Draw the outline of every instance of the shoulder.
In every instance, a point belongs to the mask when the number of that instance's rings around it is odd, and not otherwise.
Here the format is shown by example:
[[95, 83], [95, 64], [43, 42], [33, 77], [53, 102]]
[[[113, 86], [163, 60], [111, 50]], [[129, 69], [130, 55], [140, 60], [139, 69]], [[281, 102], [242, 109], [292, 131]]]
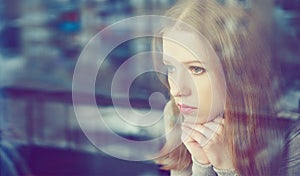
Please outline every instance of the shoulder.
[[294, 150], [294, 146], [299, 146], [297, 149], [299, 152], [300, 155], [300, 116], [296, 118], [278, 118], [272, 122], [277, 128], [277, 136], [282, 136], [283, 138], [284, 145], [284, 149], [287, 150], [291, 151], [292, 147]]
[[295, 175], [300, 174], [300, 119], [293, 121], [289, 129], [289, 132], [286, 138], [285, 148], [284, 153], [285, 157], [284, 158], [285, 167], [287, 172], [287, 175]]
[[299, 119], [292, 121], [292, 125], [291, 123], [288, 134], [286, 138], [286, 148], [287, 146], [289, 150], [294, 149], [296, 149], [298, 151], [299, 155], [299, 160], [300, 158], [300, 119]]
[[[283, 144], [287, 144], [290, 142], [298, 135], [299, 137], [300, 125], [300, 114], [296, 113], [286, 113], [284, 117], [282, 114], [275, 116], [269, 116], [265, 118], [265, 120], [259, 122], [263, 122], [262, 128], [263, 126], [267, 131], [263, 131], [267, 133], [268, 133], [267, 130], [271, 133], [270, 137], [276, 137], [279, 141], [279, 137]], [[273, 140], [275, 139], [270, 139]]]
[[292, 122], [292, 123], [289, 134], [289, 138], [288, 139], [292, 140], [294, 138], [298, 136], [299, 138], [300, 132], [300, 118], [297, 119]]
[[278, 116], [276, 117], [270, 117], [266, 118], [263, 122], [265, 127], [262, 131], [265, 137], [264, 139], [267, 145], [263, 153], [265, 153], [262, 158], [267, 159], [270, 163], [274, 176], [279, 174], [276, 172], [280, 172], [280, 175], [300, 175], [300, 118], [283, 118]]

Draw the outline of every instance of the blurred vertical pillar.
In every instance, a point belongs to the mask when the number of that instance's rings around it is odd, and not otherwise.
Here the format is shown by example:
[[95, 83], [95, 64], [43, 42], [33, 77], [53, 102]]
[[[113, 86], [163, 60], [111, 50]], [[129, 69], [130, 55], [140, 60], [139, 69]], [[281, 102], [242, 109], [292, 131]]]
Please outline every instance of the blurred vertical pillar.
[[3, 26], [1, 26], [0, 31], [0, 52], [9, 58], [12, 56], [20, 54], [21, 50], [20, 37], [20, 27], [16, 22], [21, 15], [20, 12], [20, 4], [18, 0], [11, 0], [9, 1], [3, 0], [1, 5], [2, 6], [0, 10], [1, 12], [0, 16], [1, 15], [0, 19], [3, 23]]
[[87, 44], [88, 41], [95, 35], [99, 32], [97, 28], [100, 24], [98, 24], [99, 22], [99, 17], [97, 17], [97, 3], [93, 1], [87, 0], [82, 4], [80, 9], [81, 17], [81, 23], [82, 29], [80, 32], [80, 40], [82, 47]]
[[[33, 72], [35, 71], [44, 69], [46, 60], [54, 53], [50, 52], [51, 47], [49, 45], [49, 41], [51, 38], [51, 32], [46, 25], [48, 19], [48, 15], [45, 8], [40, 0], [25, 0], [19, 2], [21, 9], [20, 8], [22, 19], [21, 17], [20, 23], [22, 26], [21, 39], [22, 49], [22, 55], [26, 60], [26, 69], [33, 78], [36, 77], [42, 76], [41, 73]], [[48, 70], [50, 68], [47, 66]]]

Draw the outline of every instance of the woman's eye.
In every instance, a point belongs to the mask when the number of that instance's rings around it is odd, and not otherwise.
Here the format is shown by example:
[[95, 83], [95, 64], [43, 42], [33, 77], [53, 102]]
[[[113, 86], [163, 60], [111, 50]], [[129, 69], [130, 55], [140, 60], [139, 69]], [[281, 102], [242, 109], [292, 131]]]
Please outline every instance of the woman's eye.
[[190, 66], [189, 69], [193, 74], [198, 75], [203, 74], [205, 71], [205, 69], [201, 67], [195, 66]]
[[175, 67], [171, 65], [166, 65], [166, 66], [168, 73], [174, 73], [175, 71]]

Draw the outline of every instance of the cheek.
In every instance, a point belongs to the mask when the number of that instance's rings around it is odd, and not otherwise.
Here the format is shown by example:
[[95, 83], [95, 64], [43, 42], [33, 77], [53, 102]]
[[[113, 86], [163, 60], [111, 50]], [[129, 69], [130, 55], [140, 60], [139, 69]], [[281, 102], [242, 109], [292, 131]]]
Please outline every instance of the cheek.
[[199, 105], [203, 107], [208, 107], [210, 106], [213, 94], [210, 83], [208, 82], [204, 82], [206, 83], [203, 83], [197, 86], [197, 95], [195, 95], [199, 98], [197, 98], [199, 101]]
[[219, 116], [224, 113], [225, 107], [224, 102], [225, 102], [219, 94], [220, 93], [214, 93], [211, 101], [210, 113], [209, 115], [210, 119], [213, 119]]
[[212, 90], [211, 85], [210, 79], [206, 75], [202, 75], [204, 76], [200, 78], [199, 79], [194, 81], [197, 81], [195, 95], [193, 96], [198, 97], [195, 99], [199, 101], [197, 102], [200, 112], [201, 116], [207, 116], [209, 111], [210, 111], [211, 106], [212, 102], [213, 94]]
[[206, 102], [207, 102], [209, 98], [210, 99], [211, 96], [212, 98], [212, 89], [210, 80], [208, 76], [204, 75], [203, 76], [196, 79], [193, 81], [197, 84], [195, 84], [196, 91], [194, 92], [198, 94], [196, 96], [199, 98], [197, 99], [204, 100]]
[[169, 90], [172, 96], [173, 94], [174, 96], [175, 90], [173, 90], [177, 87], [174, 85], [176, 85], [174, 81], [171, 80], [174, 80], [170, 77], [168, 77]]

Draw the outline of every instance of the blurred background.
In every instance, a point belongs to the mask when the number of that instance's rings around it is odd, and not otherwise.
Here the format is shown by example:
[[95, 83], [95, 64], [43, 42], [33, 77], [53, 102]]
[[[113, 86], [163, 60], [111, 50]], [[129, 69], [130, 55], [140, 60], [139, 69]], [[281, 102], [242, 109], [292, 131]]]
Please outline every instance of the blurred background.
[[[154, 14], [160, 15], [174, 4], [176, 0], [46, 0], [0, 0], [0, 137], [1, 175], [117, 175], [136, 175], [140, 176], [149, 175], [168, 175], [168, 172], [162, 171], [152, 161], [137, 162], [120, 160], [107, 155], [94, 147], [88, 140], [79, 127], [72, 104], [72, 81], [75, 65], [82, 49], [95, 34], [114, 22], [133, 16]], [[275, 35], [274, 52], [283, 74], [284, 94], [279, 103], [285, 107], [286, 112], [299, 112], [300, 106], [300, 60], [299, 56], [300, 46], [300, 0], [276, 0], [271, 4], [272, 16], [275, 20], [273, 31]], [[112, 106], [110, 90], [113, 73], [132, 55], [151, 50], [151, 38], [138, 38], [124, 43], [113, 50], [102, 65], [96, 84], [96, 100], [98, 105], [103, 111], [104, 117], [115, 132], [126, 138], [136, 140], [144, 140], [151, 139], [163, 134], [163, 125], [161, 121], [150, 128], [143, 128], [122, 123], [118, 118], [112, 118], [118, 116]], [[146, 112], [149, 108], [148, 98], [154, 92], [161, 92], [167, 96], [167, 92], [153, 72], [142, 75], [135, 80], [130, 90], [131, 105], [139, 111]], [[236, 0], [217, 0], [224, 2], [239, 2], [247, 8], [258, 6], [262, 12], [264, 7], [259, 5], [266, 1]], [[100, 135], [99, 140], [108, 140], [104, 137], [106, 132], [101, 129], [94, 128], [92, 118], [87, 118], [86, 124], [95, 135]], [[88, 104], [82, 104], [81, 110], [92, 117], [96, 110]], [[138, 73], [146, 65], [142, 62], [128, 69], [128, 73]], [[130, 150], [116, 146], [107, 147], [115, 147], [128, 156], [135, 154], [140, 150]], [[123, 107], [121, 112], [127, 116], [135, 116]], [[137, 31], [144, 29], [142, 24], [135, 27]], [[126, 96], [121, 91], [119, 98]], [[157, 114], [161, 114], [161, 109], [157, 108]]]

